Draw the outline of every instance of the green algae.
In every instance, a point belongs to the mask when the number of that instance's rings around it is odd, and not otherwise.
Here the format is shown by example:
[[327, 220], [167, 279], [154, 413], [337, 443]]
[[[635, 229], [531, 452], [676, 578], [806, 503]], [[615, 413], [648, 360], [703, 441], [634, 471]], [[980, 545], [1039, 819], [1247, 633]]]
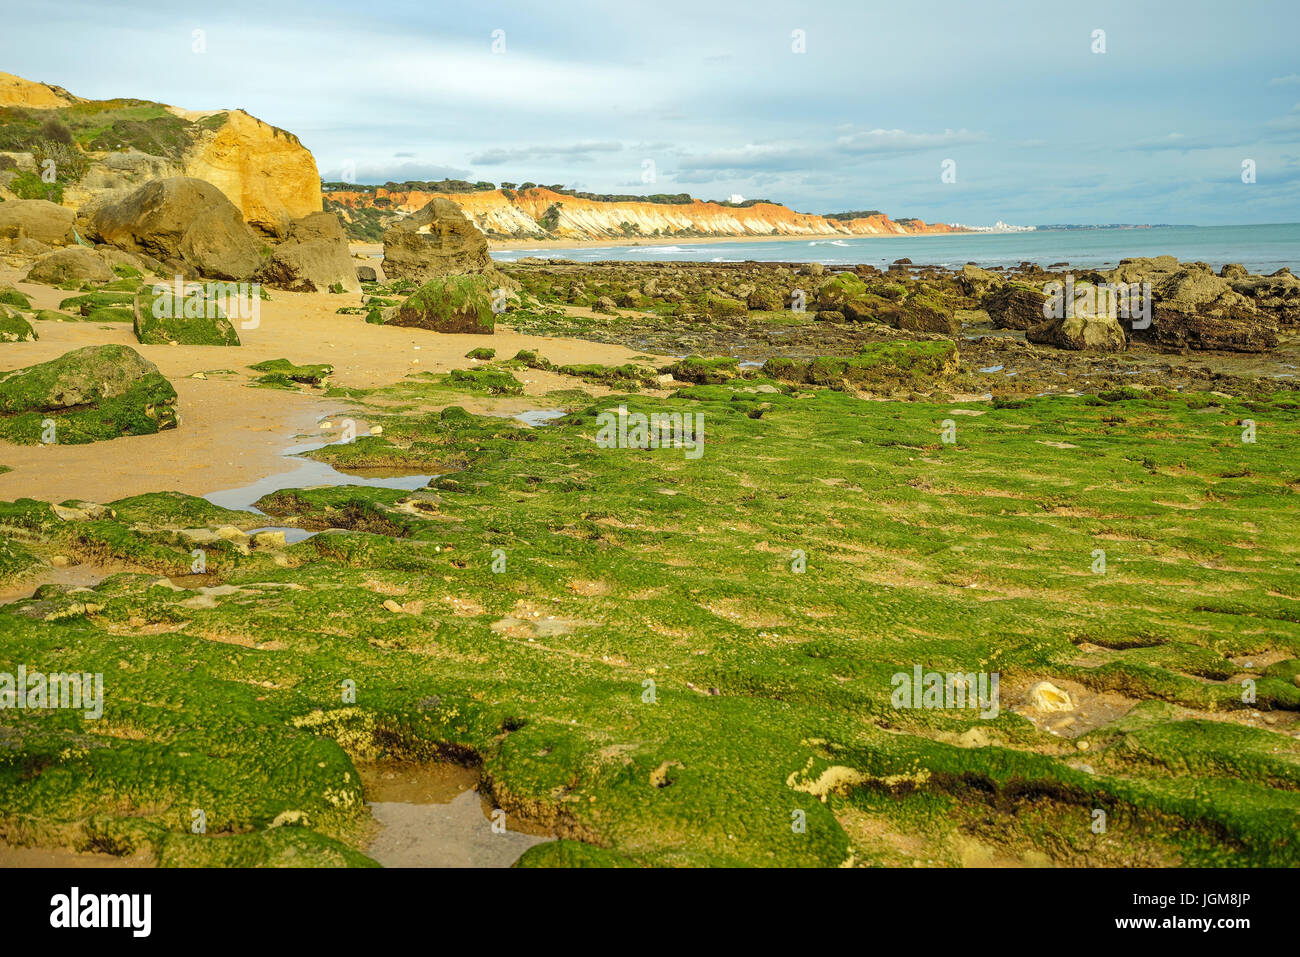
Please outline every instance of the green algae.
[[[257, 507], [319, 535], [286, 548], [221, 551], [221, 594], [156, 584], [156, 574], [118, 575], [94, 589], [96, 609], [47, 622], [23, 614], [36, 600], [0, 609], [0, 653], [35, 668], [104, 671], [107, 698], [101, 724], [68, 712], [0, 714], [10, 747], [0, 755], [0, 834], [12, 842], [65, 841], [120, 853], [148, 847], [165, 864], [366, 863], [358, 852], [365, 819], [354, 763], [380, 756], [473, 758], [498, 806], [555, 828], [567, 840], [530, 849], [521, 866], [967, 864], [972, 845], [1024, 862], [1275, 866], [1296, 865], [1297, 742], [1250, 715], [1290, 718], [1300, 707], [1295, 461], [1300, 415], [1287, 397], [1253, 403], [1177, 395], [1027, 399], [1013, 409], [988, 403], [872, 402], [829, 388], [759, 390], [759, 379], [684, 387], [668, 398], [610, 395], [541, 430], [448, 410], [381, 416], [385, 432], [312, 454], [357, 465], [457, 463], [431, 490], [346, 487], [277, 491]], [[71, 545], [151, 571], [190, 560], [176, 529], [229, 524], [232, 515], [183, 496], [145, 496], [113, 503], [113, 517], [65, 522], [31, 500], [0, 507], [0, 530], [30, 554]], [[999, 716], [891, 706], [891, 674], [913, 668], [1000, 673], [1006, 691]], [[1013, 690], [1047, 678], [1126, 698], [1136, 706], [1073, 742], [1036, 727]], [[621, 404], [633, 411], [704, 414], [704, 456], [692, 462], [678, 449], [603, 449], [594, 444], [598, 415]], [[426, 375], [393, 387], [422, 399], [450, 395], [451, 379]], [[1241, 654], [1281, 658], [1255, 670], [1256, 699], [1243, 701]], [[1090, 831], [1095, 808], [1107, 811], [1107, 841]], [[190, 833], [192, 809], [205, 809], [207, 834]], [[1244, 417], [1257, 421], [1257, 442], [1241, 442]], [[945, 364], [940, 351], [910, 359]]]

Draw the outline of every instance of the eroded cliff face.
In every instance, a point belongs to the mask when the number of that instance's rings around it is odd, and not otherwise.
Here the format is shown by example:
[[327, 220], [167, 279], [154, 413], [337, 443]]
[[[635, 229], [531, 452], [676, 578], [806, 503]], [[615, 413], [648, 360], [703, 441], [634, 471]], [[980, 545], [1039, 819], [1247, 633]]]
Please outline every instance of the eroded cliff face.
[[541, 187], [509, 192], [498, 190], [468, 193], [443, 193], [412, 191], [391, 191], [381, 187], [373, 190], [331, 191], [328, 198], [354, 209], [376, 206], [403, 213], [415, 212], [437, 197], [452, 201], [488, 235], [503, 238], [550, 237], [579, 240], [642, 238], [732, 237], [739, 236], [903, 235], [962, 231], [946, 224], [927, 224], [917, 219], [901, 224], [884, 215], [840, 221], [813, 214], [799, 213], [779, 204], [760, 203], [742, 208], [697, 200], [682, 205], [645, 202], [606, 202], [573, 197]]
[[313, 156], [294, 135], [264, 122], [240, 110], [226, 113], [224, 124], [199, 136], [184, 157], [184, 175], [204, 180], [216, 186], [237, 206], [250, 226], [281, 238], [286, 234], [290, 221], [322, 210], [319, 173]]
[[[39, 172], [33, 151], [41, 147], [43, 123], [54, 121], [67, 130], [69, 148], [78, 153], [75, 176], [59, 178], [61, 204], [78, 209], [89, 203], [110, 201], [152, 180], [184, 176], [205, 180], [218, 188], [238, 208], [249, 225], [268, 237], [285, 238], [291, 222], [322, 210], [320, 180], [314, 157], [294, 135], [241, 111], [196, 111], [138, 100], [85, 100], [56, 87], [0, 72], [0, 107], [7, 110], [4, 120], [20, 135], [10, 136], [9, 155], [18, 171]], [[3, 192], [11, 176], [0, 175], [0, 197], [10, 198]]]

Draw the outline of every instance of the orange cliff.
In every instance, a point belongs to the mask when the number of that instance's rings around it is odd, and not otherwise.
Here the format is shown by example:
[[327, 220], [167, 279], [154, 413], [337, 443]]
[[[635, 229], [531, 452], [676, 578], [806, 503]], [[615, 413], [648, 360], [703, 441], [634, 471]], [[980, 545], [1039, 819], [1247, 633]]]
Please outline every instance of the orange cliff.
[[946, 224], [927, 224], [917, 219], [899, 223], [882, 214], [849, 220], [828, 219], [816, 214], [799, 213], [779, 204], [765, 203], [736, 207], [698, 200], [676, 204], [629, 201], [611, 202], [579, 198], [539, 187], [507, 193], [500, 190], [452, 193], [376, 189], [334, 190], [324, 193], [327, 199], [354, 209], [375, 206], [405, 213], [415, 212], [435, 198], [444, 198], [458, 205], [485, 233], [494, 238], [554, 238], [575, 240], [765, 236], [783, 237], [837, 235], [864, 236], [948, 233], [965, 231]]

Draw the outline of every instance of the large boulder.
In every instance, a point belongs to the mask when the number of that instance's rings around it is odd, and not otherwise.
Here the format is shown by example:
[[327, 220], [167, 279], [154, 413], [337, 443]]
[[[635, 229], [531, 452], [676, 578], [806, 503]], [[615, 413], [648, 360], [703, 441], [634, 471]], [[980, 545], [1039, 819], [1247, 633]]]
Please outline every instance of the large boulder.
[[443, 333], [462, 333], [493, 334], [495, 324], [495, 315], [492, 309], [493, 286], [486, 277], [474, 275], [459, 275], [442, 277], [431, 280], [417, 290], [389, 317], [385, 319], [385, 324], [421, 328]]
[[1043, 320], [1040, 308], [1038, 322], [1026, 329], [1026, 339], [1031, 342], [1049, 345], [1064, 349], [1109, 352], [1120, 352], [1126, 348], [1127, 342], [1124, 327], [1117, 316], [1118, 308], [1112, 297], [1100, 295], [1099, 290], [1088, 283], [1079, 283], [1074, 286], [1075, 300], [1071, 303], [1064, 302], [1064, 296], [1058, 303], [1061, 315]]
[[224, 306], [217, 295], [201, 284], [190, 284], [185, 290], [185, 294], [178, 298], [170, 285], [145, 286], [135, 295], [133, 329], [139, 343], [152, 345], [163, 344], [190, 345], [240, 346], [240, 338], [226, 315]]
[[383, 235], [384, 253], [383, 269], [390, 278], [404, 278], [423, 283], [440, 276], [485, 272], [492, 268], [485, 235], [449, 200], [436, 198], [420, 210], [386, 230]]
[[1023, 284], [1008, 284], [993, 290], [980, 303], [992, 320], [995, 327], [1018, 330], [1025, 330], [1043, 323], [1045, 318], [1043, 308], [1048, 298], [1043, 292]]
[[75, 282], [108, 282], [116, 278], [108, 262], [93, 249], [80, 246], [72, 246], [55, 250], [40, 257], [25, 276], [25, 281], [53, 285]]
[[289, 227], [286, 241], [274, 249], [270, 260], [258, 276], [267, 286], [302, 292], [324, 292], [332, 290], [359, 293], [361, 289], [358, 273], [348, 250], [347, 239], [335, 213], [319, 212], [295, 221]]
[[237, 207], [212, 184], [190, 177], [173, 177], [148, 183], [123, 198], [83, 211], [81, 219], [89, 237], [110, 244], [128, 252], [147, 255], [162, 261], [179, 260], [201, 276], [231, 280], [247, 280], [263, 266], [263, 246], [244, 222]]
[[176, 392], [155, 366], [130, 347], [119, 345], [88, 346], [40, 364], [0, 374], [0, 438], [28, 445], [48, 441], [58, 444], [78, 444], [121, 436], [153, 433], [177, 426]]
[[50, 246], [63, 246], [74, 242], [74, 214], [72, 210], [44, 200], [11, 200], [0, 204], [0, 238], [12, 240], [29, 239]]

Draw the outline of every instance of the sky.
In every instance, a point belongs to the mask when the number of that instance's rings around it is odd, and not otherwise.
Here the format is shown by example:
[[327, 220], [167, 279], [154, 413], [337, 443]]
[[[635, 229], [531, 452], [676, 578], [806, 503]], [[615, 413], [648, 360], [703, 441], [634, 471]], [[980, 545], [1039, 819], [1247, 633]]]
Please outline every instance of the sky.
[[[878, 209], [890, 215], [966, 224], [1165, 223], [1209, 225], [1300, 221], [1300, 6], [1299, 2], [948, 2], [623, 0], [527, 2], [187, 2], [88, 0], [12, 4], [0, 40], [0, 69], [92, 98], [137, 97], [195, 109], [239, 108], [296, 134], [314, 154], [324, 179], [364, 183], [449, 178], [553, 184], [599, 193], [688, 193], [704, 199], [767, 198], [809, 213]], [[1255, 182], [1242, 182], [1248, 162]]]

